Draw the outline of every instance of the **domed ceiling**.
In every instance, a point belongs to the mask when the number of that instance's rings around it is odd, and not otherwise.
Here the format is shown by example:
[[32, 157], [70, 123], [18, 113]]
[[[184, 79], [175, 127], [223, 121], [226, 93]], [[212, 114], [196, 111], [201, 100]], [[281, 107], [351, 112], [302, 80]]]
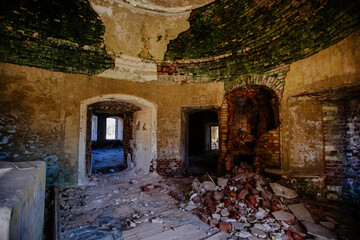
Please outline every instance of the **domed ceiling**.
[[224, 0], [211, 3], [192, 12], [189, 20], [190, 28], [181, 34], [174, 40], [170, 41], [165, 57], [170, 60], [185, 59], [199, 59], [226, 58], [226, 64], [233, 64], [239, 66], [239, 70], [245, 73], [254, 72], [260, 72], [282, 64], [287, 64], [311, 55], [341, 40], [354, 31], [360, 29], [360, 1], [346, 0], [320, 0], [312, 1], [304, 0], [300, 1], [288, 0]]
[[197, 66], [185, 66], [185, 68], [196, 68], [205, 73], [213, 72], [214, 78], [224, 75], [236, 76], [240, 74], [261, 73], [307, 57], [343, 39], [351, 33], [360, 29], [360, 1], [348, 0], [197, 0], [74, 0], [52, 1], [15, 0], [8, 2], [0, 2], [0, 61], [33, 66], [59, 71], [88, 74], [95, 74], [114, 67], [114, 59], [123, 56], [149, 60], [159, 64], [192, 64]]

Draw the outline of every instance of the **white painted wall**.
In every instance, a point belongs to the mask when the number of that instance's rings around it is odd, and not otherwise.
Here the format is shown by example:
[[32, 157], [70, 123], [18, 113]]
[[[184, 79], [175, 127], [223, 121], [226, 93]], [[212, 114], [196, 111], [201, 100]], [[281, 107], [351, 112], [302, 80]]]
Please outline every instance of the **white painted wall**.
[[152, 123], [151, 118], [152, 112], [150, 108], [148, 108], [143, 110], [135, 112], [134, 115], [134, 124], [135, 122], [134, 131], [134, 135], [133, 152], [133, 156], [135, 160], [135, 166], [140, 169], [146, 172], [150, 170], [150, 163], [152, 159], [152, 154], [151, 143], [151, 137]]

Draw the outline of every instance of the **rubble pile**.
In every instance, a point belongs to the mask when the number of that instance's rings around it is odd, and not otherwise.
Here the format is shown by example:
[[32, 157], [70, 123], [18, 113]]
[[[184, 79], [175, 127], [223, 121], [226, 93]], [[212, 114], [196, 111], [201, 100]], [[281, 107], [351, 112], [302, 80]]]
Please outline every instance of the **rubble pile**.
[[190, 177], [164, 178], [154, 173], [149, 174], [139, 173], [134, 170], [127, 172], [90, 176], [86, 185], [82, 186], [60, 189], [59, 200], [61, 219], [60, 238], [69, 240], [84, 239], [187, 239], [191, 240], [204, 239], [343, 239], [360, 239], [357, 208], [345, 209], [343, 203], [337, 204], [312, 201], [305, 201], [297, 196], [296, 192], [253, 172], [248, 166], [244, 165], [239, 169], [235, 169], [233, 174], [220, 177], [212, 177], [207, 175], [197, 179]]
[[172, 191], [170, 195], [181, 203], [179, 205], [181, 210], [195, 212], [201, 219], [212, 227], [216, 227], [223, 231], [227, 231], [231, 236], [243, 238], [278, 239], [307, 239], [316, 237], [320, 239], [337, 239], [337, 235], [324, 226], [315, 223], [307, 209], [299, 200], [296, 192], [277, 183], [270, 183], [268, 179], [260, 175], [253, 172], [246, 164], [235, 169], [232, 175], [228, 175], [214, 179], [207, 175], [204, 181], [194, 180], [192, 184], [192, 190], [187, 199], [182, 195]]

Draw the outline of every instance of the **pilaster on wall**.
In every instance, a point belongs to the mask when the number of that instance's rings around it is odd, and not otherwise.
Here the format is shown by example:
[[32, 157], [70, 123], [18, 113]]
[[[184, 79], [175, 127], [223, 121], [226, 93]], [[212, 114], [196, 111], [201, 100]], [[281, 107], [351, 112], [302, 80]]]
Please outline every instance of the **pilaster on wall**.
[[324, 147], [325, 169], [326, 180], [325, 183], [327, 187], [327, 198], [332, 199], [338, 199], [342, 194], [343, 189], [345, 186], [345, 165], [344, 144], [346, 136], [345, 135], [345, 122], [343, 117], [344, 113], [344, 108], [336, 102], [324, 102], [322, 106], [323, 116], [323, 129]]
[[355, 199], [359, 205], [360, 201], [360, 102], [359, 98], [347, 101], [345, 105], [346, 127], [346, 140], [345, 144], [346, 160], [346, 185], [344, 193], [344, 197], [347, 199]]
[[228, 149], [226, 143], [228, 139], [228, 106], [226, 98], [224, 98], [223, 101], [220, 111], [219, 122], [219, 153], [218, 168], [218, 172], [221, 173], [225, 172], [226, 170], [230, 169], [229, 162], [227, 158], [230, 158], [231, 156], [228, 157]]
[[360, 160], [359, 155], [360, 143], [359, 139], [360, 133], [360, 101], [356, 99], [339, 102], [323, 102], [323, 109], [324, 139], [325, 155], [326, 177], [327, 198], [335, 200], [342, 199], [349, 199], [353, 201], [359, 201], [360, 189]]

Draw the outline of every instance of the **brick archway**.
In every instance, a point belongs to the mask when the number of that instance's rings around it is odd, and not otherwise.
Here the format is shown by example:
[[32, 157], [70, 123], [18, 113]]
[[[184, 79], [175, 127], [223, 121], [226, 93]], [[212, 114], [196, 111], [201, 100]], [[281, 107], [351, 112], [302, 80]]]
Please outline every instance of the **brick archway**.
[[[248, 156], [252, 157], [251, 163], [258, 167], [280, 167], [280, 137], [279, 100], [278, 93], [264, 85], [245, 85], [231, 90], [225, 95], [220, 112], [220, 120], [219, 124], [220, 132], [220, 152], [218, 168], [218, 172], [225, 172], [230, 170], [234, 164], [236, 156]], [[241, 121], [240, 117], [244, 117], [244, 125]]]

